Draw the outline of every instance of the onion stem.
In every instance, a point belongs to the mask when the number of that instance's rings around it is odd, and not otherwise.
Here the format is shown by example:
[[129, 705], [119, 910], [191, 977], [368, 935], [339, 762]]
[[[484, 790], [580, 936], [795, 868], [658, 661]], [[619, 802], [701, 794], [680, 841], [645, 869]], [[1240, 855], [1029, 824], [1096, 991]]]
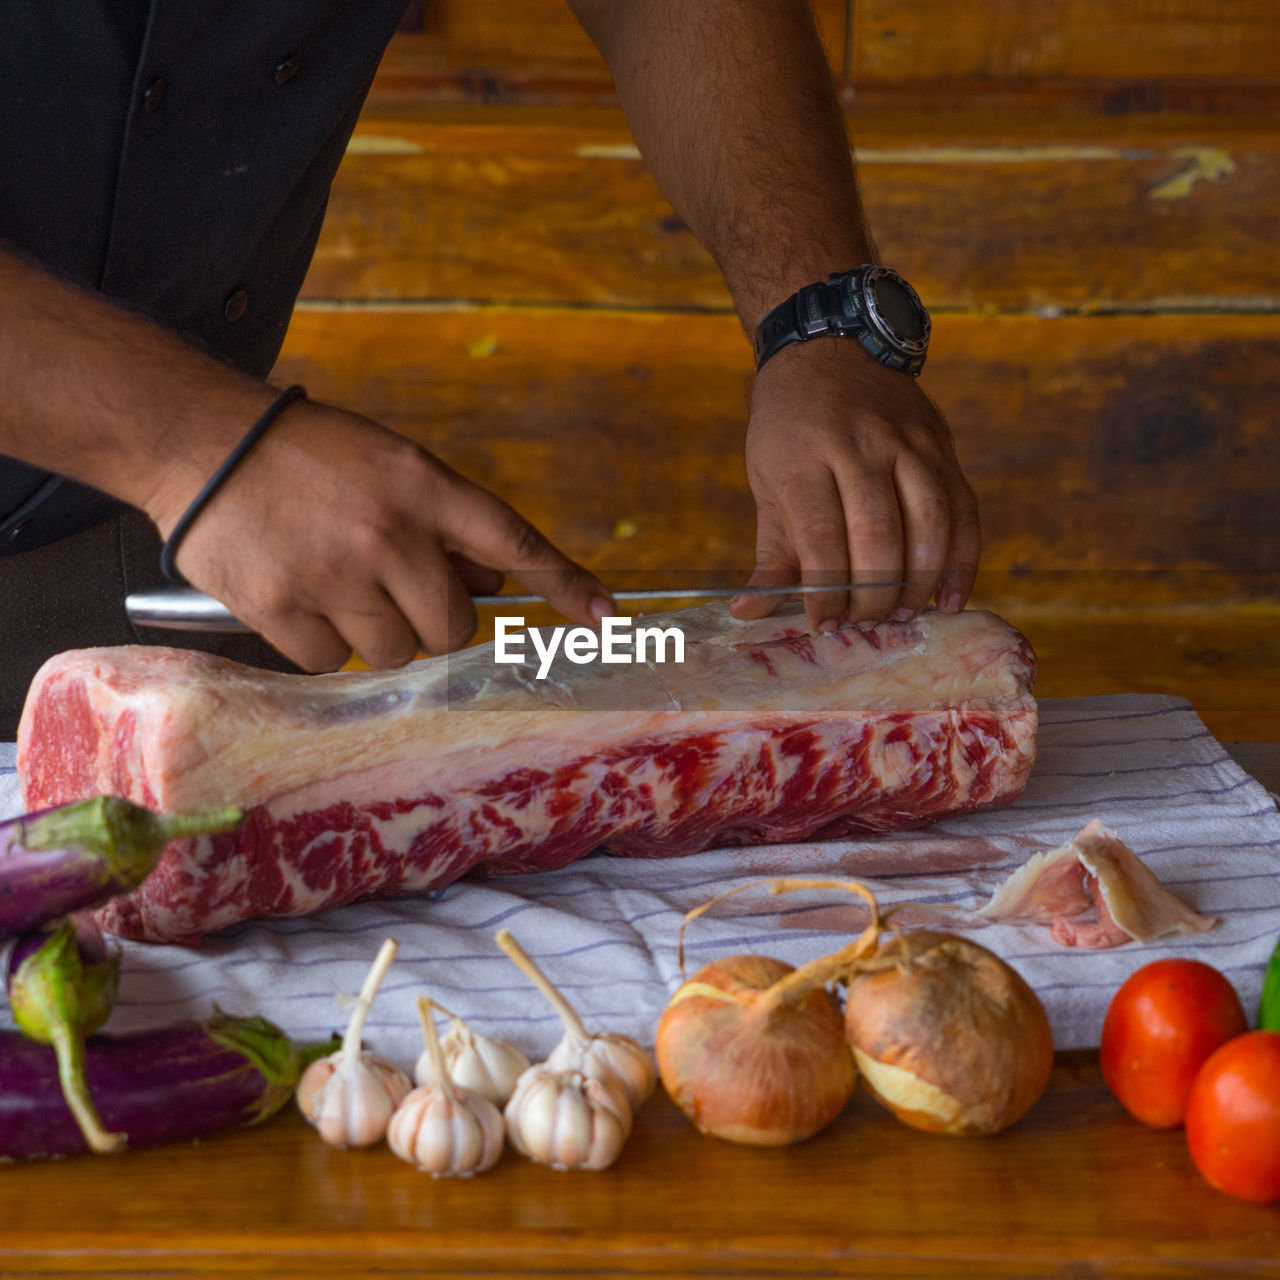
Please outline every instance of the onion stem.
[[854, 941], [833, 954], [818, 958], [792, 971], [763, 991], [754, 1007], [765, 1017], [782, 1005], [799, 1001], [811, 992], [834, 980], [846, 980], [855, 972], [864, 972], [902, 962], [882, 962], [872, 958], [877, 950], [887, 922], [902, 903], [882, 913], [872, 890], [860, 881], [852, 880], [817, 878], [778, 877], [750, 882], [715, 896], [689, 911], [682, 922], [678, 939], [678, 957], [682, 980], [685, 976], [684, 932], [691, 922], [728, 898], [755, 888], [766, 887], [773, 896], [809, 889], [843, 889], [854, 893], [866, 900], [871, 912], [871, 922]]
[[750, 882], [715, 896], [687, 912], [682, 922], [678, 936], [677, 951], [678, 963], [682, 980], [687, 976], [686, 972], [684, 950], [684, 936], [688, 925], [715, 906], [733, 896], [763, 886], [775, 884], [774, 879], [763, 879]]

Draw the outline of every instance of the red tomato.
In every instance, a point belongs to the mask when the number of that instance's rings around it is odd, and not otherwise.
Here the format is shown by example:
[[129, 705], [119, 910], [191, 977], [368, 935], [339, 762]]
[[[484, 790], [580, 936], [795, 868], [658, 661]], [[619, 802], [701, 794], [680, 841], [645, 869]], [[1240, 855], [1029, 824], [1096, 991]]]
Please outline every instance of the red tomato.
[[1183, 1122], [1188, 1094], [1199, 1068], [1220, 1044], [1247, 1031], [1247, 1019], [1239, 997], [1227, 979], [1211, 966], [1193, 960], [1167, 959], [1150, 963], [1130, 976], [1113, 997], [1104, 1022], [1100, 1052], [1101, 1073], [1112, 1092], [1135, 1118], [1159, 1128], [1175, 1127]]
[[1192, 1158], [1203, 1176], [1216, 1188], [1242, 1200], [1260, 1203], [1280, 1200], [1280, 1032], [1263, 1030], [1247, 1033], [1224, 1044], [1210, 1056], [1193, 1083], [1186, 1114], [1186, 1134]]

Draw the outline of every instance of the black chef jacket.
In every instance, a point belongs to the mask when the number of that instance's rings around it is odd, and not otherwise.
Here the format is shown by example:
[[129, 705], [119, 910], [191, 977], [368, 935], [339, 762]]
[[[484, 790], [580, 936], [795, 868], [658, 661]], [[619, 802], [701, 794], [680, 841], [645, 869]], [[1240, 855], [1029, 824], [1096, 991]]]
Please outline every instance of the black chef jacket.
[[[330, 186], [379, 60], [408, 0], [15, 0], [0, 7], [0, 242], [63, 277], [136, 309], [250, 375], [265, 377], [275, 361], [321, 226]], [[30, 550], [119, 513], [123, 505], [100, 492], [0, 456], [0, 554]]]

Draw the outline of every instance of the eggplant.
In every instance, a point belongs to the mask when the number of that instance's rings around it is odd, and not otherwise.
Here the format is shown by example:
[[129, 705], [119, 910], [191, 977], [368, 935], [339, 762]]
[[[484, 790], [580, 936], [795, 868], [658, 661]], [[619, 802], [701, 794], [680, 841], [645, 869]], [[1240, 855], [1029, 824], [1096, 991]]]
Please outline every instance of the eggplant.
[[[334, 1048], [332, 1043], [299, 1049], [278, 1026], [260, 1017], [233, 1017], [216, 1009], [211, 1018], [125, 1034], [92, 1036], [85, 1045], [84, 1062], [87, 1085], [106, 1128], [124, 1135], [128, 1147], [192, 1141], [260, 1122], [274, 1114], [292, 1095], [303, 1066]], [[17, 1032], [0, 1031], [0, 1161], [81, 1154], [90, 1147], [60, 1092], [57, 1061], [54, 1052]]]
[[125, 1136], [105, 1130], [85, 1083], [84, 1039], [105, 1023], [115, 1003], [120, 978], [120, 953], [108, 949], [96, 924], [86, 915], [66, 918], [51, 932], [32, 932], [22, 935], [9, 951], [7, 985], [14, 1022], [28, 1038], [54, 1048], [62, 1094], [91, 1150], [104, 1153], [120, 1149]]
[[165, 816], [115, 796], [100, 796], [31, 813], [0, 824], [0, 939], [10, 937], [67, 914], [94, 907], [139, 885], [154, 868], [165, 846], [172, 840], [232, 830], [243, 821], [243, 810], [233, 807]]

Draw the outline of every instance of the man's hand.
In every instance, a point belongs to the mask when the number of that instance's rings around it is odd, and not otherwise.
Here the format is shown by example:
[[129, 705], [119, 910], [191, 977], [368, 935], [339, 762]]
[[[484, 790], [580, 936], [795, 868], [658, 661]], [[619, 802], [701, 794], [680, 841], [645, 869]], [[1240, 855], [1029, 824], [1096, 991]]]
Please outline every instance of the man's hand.
[[[400, 665], [420, 651], [443, 653], [463, 645], [476, 629], [470, 593], [493, 592], [508, 571], [568, 616], [587, 625], [615, 610], [607, 590], [502, 501], [465, 479], [409, 440], [351, 412], [300, 400], [287, 407], [201, 511], [178, 549], [177, 566], [190, 582], [216, 597], [293, 661], [311, 671], [334, 670], [355, 650], [373, 667]], [[0, 387], [0, 452], [90, 484], [146, 512], [166, 538], [200, 489], [278, 393], [212, 358], [144, 318], [57, 279], [38, 266], [0, 250]]]
[[[575, 11], [608, 60], [632, 133], [666, 195], [721, 268], [748, 340], [768, 313], [800, 287], [879, 259], [866, 229], [840, 105], [807, 0], [572, 0]], [[906, 579], [907, 587], [859, 590], [851, 604], [842, 593], [806, 597], [812, 624], [869, 621], [922, 608], [933, 593], [944, 610], [961, 608], [972, 586], [980, 546], [976, 508], [942, 418], [909, 376], [881, 366], [856, 341], [825, 336], [780, 350], [757, 377], [747, 444], [747, 469], [759, 512], [755, 585]], [[739, 617], [764, 616], [777, 598], [745, 597], [733, 605]]]
[[[811, 593], [804, 598], [811, 626], [831, 629], [846, 620], [864, 622], [910, 617], [924, 608], [932, 596], [943, 611], [961, 610], [972, 588], [981, 549], [977, 502], [959, 467], [946, 423], [912, 377], [880, 365], [856, 340], [822, 337], [783, 348], [759, 372], [753, 394], [746, 450], [748, 475], [757, 506], [756, 570], [750, 585], [862, 582], [898, 584], [846, 593]], [[779, 598], [745, 594], [734, 601], [733, 612], [739, 618], [763, 617], [777, 609]]]
[[[590, 626], [615, 610], [606, 587], [553, 546], [513, 509], [411, 442], [358, 415], [310, 402], [298, 402], [286, 410], [200, 513], [179, 548], [176, 564], [188, 581], [219, 599], [295, 663], [310, 671], [335, 670], [355, 651], [372, 667], [402, 666], [422, 650], [440, 654], [463, 646], [477, 628], [470, 592], [497, 591], [507, 570], [569, 617]], [[147, 510], [166, 537], [195, 493], [187, 476], [158, 485]]]

